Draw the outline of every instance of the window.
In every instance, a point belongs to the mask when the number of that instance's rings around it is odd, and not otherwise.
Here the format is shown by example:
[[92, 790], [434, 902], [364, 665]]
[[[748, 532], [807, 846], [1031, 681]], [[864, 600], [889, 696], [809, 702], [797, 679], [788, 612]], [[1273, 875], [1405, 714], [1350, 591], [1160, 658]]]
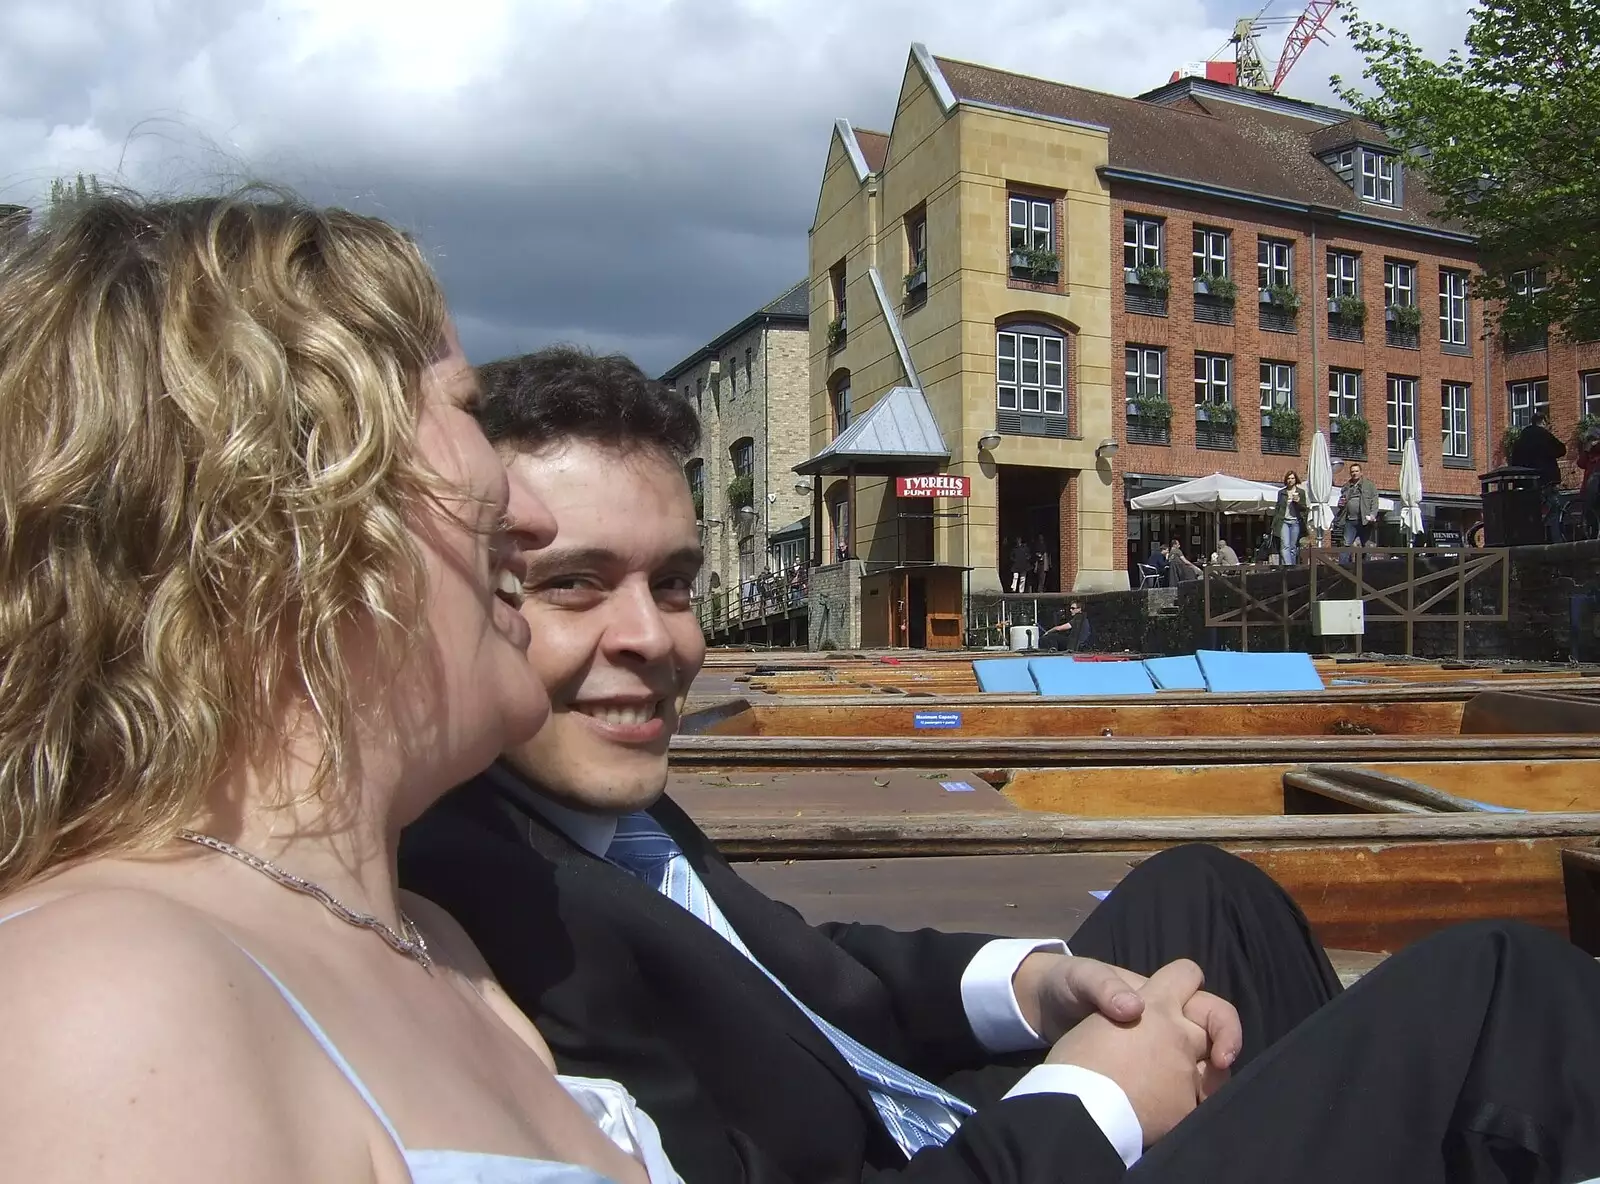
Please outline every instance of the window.
[[1416, 267], [1414, 263], [1391, 260], [1386, 260], [1384, 265], [1385, 273], [1385, 302], [1387, 307], [1411, 306], [1416, 304], [1415, 290]]
[[832, 497], [829, 503], [829, 514], [834, 550], [835, 561], [841, 561], [850, 558], [851, 548], [850, 506], [847, 488], [840, 488]]
[[1585, 416], [1600, 415], [1600, 371], [1590, 371], [1579, 375], [1580, 404], [1580, 413]]
[[849, 426], [851, 415], [851, 391], [849, 374], [845, 373], [834, 380], [830, 392], [830, 404], [833, 420], [834, 436], [840, 435]]
[[1338, 156], [1338, 169], [1347, 175], [1353, 173], [1354, 163], [1354, 149], [1344, 149]]
[[1295, 405], [1295, 367], [1293, 363], [1262, 361], [1260, 365], [1260, 408], [1264, 415], [1276, 407], [1291, 408]]
[[1360, 371], [1341, 369], [1329, 369], [1329, 420], [1343, 416], [1360, 417], [1362, 413], [1362, 375]]
[[1468, 421], [1471, 388], [1468, 384], [1444, 382], [1442, 386], [1441, 409], [1442, 437], [1442, 454], [1445, 458], [1462, 459], [1470, 458], [1470, 441]]
[[1440, 268], [1440, 325], [1441, 345], [1465, 346], [1467, 342], [1467, 272]]
[[1548, 379], [1541, 378], [1509, 384], [1511, 427], [1521, 428], [1527, 425], [1536, 411], [1549, 412]]
[[1387, 448], [1390, 453], [1402, 452], [1406, 441], [1415, 435], [1417, 379], [1391, 376], [1387, 380], [1386, 422], [1387, 428]]
[[753, 439], [746, 438], [736, 442], [729, 450], [735, 477], [746, 477], [753, 476], [754, 468], [754, 452]]
[[753, 381], [753, 349], [747, 348], [744, 352], [744, 369], [747, 391]]
[[698, 511], [703, 503], [705, 480], [705, 469], [703, 460], [697, 458], [687, 463], [685, 467], [686, 477]]
[[1195, 405], [1228, 405], [1232, 402], [1229, 375], [1231, 358], [1225, 355], [1195, 354]]
[[1361, 149], [1361, 200], [1390, 205], [1396, 204], [1395, 159], [1392, 155], [1378, 153], [1368, 149]]
[[1138, 346], [1128, 346], [1125, 351], [1126, 398], [1130, 400], [1140, 397], [1155, 397], [1164, 398], [1166, 394], [1164, 379], [1164, 349]]
[[1015, 252], [1033, 250], [1054, 251], [1054, 200], [1016, 196], [1009, 198], [1009, 217], [1010, 249]]
[[1258, 287], [1262, 290], [1273, 288], [1288, 288], [1293, 286], [1292, 262], [1293, 243], [1283, 240], [1260, 238], [1258, 242]]
[[1546, 274], [1542, 268], [1535, 268], [1516, 271], [1511, 274], [1510, 280], [1511, 288], [1516, 295], [1526, 297], [1536, 296], [1547, 290]]
[[1160, 267], [1162, 260], [1162, 232], [1163, 224], [1160, 220], [1136, 215], [1125, 215], [1124, 220], [1124, 269], [1137, 269], [1141, 267]]
[[914, 274], [920, 271], [925, 271], [927, 258], [927, 222], [925, 208], [920, 206], [918, 210], [907, 216], [906, 224], [908, 257], [909, 263], [908, 272]]
[[1065, 339], [1046, 330], [1029, 327], [1000, 330], [997, 334], [997, 406], [1000, 410], [1049, 415], [1065, 415]]
[[705, 377], [698, 377], [696, 383], [695, 400], [697, 409], [703, 409], [705, 382]]
[[1201, 278], [1212, 276], [1225, 276], [1229, 275], [1228, 262], [1229, 232], [1196, 227], [1193, 232], [1194, 277]]
[[1333, 300], [1343, 297], [1359, 297], [1360, 256], [1354, 253], [1332, 250], [1327, 251], [1327, 275], [1328, 299]]
[[846, 300], [846, 274], [845, 261], [841, 260], [830, 270], [830, 290], [833, 304], [834, 320], [842, 326], [846, 324], [847, 305]]

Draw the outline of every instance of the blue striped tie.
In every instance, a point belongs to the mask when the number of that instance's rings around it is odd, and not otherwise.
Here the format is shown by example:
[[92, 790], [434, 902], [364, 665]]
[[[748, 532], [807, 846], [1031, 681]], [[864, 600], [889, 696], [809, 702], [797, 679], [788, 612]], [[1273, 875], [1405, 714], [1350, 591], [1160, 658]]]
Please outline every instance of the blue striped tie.
[[974, 1108], [868, 1048], [801, 1003], [744, 945], [675, 841], [648, 815], [642, 812], [620, 817], [616, 835], [607, 853], [607, 859], [638, 878], [709, 926], [766, 975], [819, 1029], [864, 1082], [891, 1137], [909, 1157], [924, 1147], [944, 1145]]

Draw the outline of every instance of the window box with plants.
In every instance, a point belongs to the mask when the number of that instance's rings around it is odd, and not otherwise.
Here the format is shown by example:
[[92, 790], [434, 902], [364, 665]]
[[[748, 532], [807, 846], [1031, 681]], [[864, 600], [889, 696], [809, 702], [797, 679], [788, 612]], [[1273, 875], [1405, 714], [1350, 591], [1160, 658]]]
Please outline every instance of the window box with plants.
[[1235, 448], [1236, 438], [1237, 407], [1230, 403], [1202, 403], [1196, 405], [1196, 447], [1230, 449]]
[[1262, 329], [1281, 332], [1294, 332], [1296, 327], [1296, 317], [1300, 304], [1299, 294], [1293, 287], [1274, 285], [1260, 291], [1259, 319]]
[[1303, 430], [1302, 418], [1297, 409], [1287, 406], [1275, 406], [1262, 414], [1262, 452], [1289, 455], [1299, 455]]
[[846, 318], [842, 315], [829, 323], [826, 336], [827, 346], [830, 351], [836, 351], [842, 348], [847, 340], [847, 325]]
[[1166, 269], [1158, 266], [1144, 265], [1130, 271], [1125, 269], [1126, 288], [1124, 301], [1127, 312], [1148, 316], [1165, 317], [1168, 311], [1168, 299], [1171, 281]]
[[696, 522], [703, 522], [705, 517], [704, 510], [704, 493], [702, 489], [698, 488], [693, 488], [691, 492]]
[[1059, 257], [1056, 252], [1044, 247], [1014, 247], [1010, 254], [1010, 265], [1013, 277], [1040, 283], [1054, 283], [1059, 275]]
[[1237, 285], [1231, 277], [1220, 273], [1209, 273], [1194, 279], [1194, 291], [1196, 295], [1204, 295], [1229, 304], [1235, 302], [1237, 295]]
[[1421, 320], [1421, 309], [1414, 304], [1389, 305], [1385, 315], [1387, 344], [1407, 348], [1418, 348]]
[[927, 285], [927, 272], [925, 262], [918, 260], [913, 262], [913, 268], [904, 278], [904, 290], [909, 297], [914, 297], [919, 293], [925, 292]]
[[1330, 425], [1330, 451], [1337, 457], [1353, 460], [1364, 460], [1366, 456], [1366, 446], [1370, 428], [1368, 423], [1363, 417], [1356, 415], [1340, 415], [1333, 418]]
[[1172, 407], [1165, 397], [1160, 395], [1138, 395], [1126, 401], [1127, 435], [1129, 443], [1169, 444]]
[[1342, 295], [1329, 301], [1329, 335], [1335, 339], [1359, 341], [1363, 339], [1364, 326], [1367, 316], [1367, 307], [1364, 301], [1354, 295]]
[[727, 494], [730, 512], [736, 513], [742, 509], [753, 507], [753, 476], [749, 474], [743, 474], [734, 477], [727, 486]]

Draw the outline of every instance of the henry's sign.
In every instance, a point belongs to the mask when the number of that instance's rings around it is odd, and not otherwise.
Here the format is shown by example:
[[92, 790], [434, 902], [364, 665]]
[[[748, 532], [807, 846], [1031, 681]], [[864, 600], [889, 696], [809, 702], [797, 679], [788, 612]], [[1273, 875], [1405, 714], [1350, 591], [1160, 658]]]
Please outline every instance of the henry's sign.
[[970, 494], [970, 478], [965, 476], [943, 475], [905, 476], [896, 478], [896, 493], [898, 497], [917, 498], [933, 498], [938, 497], [967, 498]]

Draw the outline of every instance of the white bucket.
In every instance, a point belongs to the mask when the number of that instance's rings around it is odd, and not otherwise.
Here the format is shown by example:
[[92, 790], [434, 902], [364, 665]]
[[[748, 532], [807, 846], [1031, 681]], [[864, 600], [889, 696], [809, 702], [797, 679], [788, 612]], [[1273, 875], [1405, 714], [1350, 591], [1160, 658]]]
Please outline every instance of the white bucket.
[[1037, 625], [1022, 625], [1009, 628], [1009, 646], [1012, 651], [1018, 651], [1034, 649], [1038, 649], [1039, 631]]

